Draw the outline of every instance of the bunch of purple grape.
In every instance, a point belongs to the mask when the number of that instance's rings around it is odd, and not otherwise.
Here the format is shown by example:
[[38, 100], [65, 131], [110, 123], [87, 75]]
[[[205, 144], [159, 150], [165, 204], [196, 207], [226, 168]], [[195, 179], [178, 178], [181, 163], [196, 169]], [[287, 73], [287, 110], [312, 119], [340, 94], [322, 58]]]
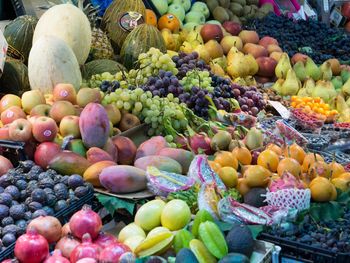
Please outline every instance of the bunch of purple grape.
[[213, 96], [216, 98], [235, 98], [234, 88], [233, 90], [232, 85], [232, 84], [230, 80], [226, 78], [225, 78], [215, 75], [212, 74], [212, 86], [214, 86]]
[[187, 71], [194, 70], [192, 69], [205, 70], [210, 71], [210, 66], [205, 63], [206, 62], [201, 59], [200, 60], [197, 52], [193, 52], [189, 54], [187, 54], [183, 52], [179, 52], [179, 56], [173, 56], [172, 59], [175, 63], [178, 70], [179, 71], [177, 75], [178, 78], [181, 79], [186, 76]]
[[193, 86], [190, 92], [187, 92], [180, 95], [179, 98], [181, 102], [186, 104], [188, 108], [192, 110], [197, 116], [202, 117], [206, 119], [208, 119], [209, 115], [208, 114], [209, 106], [209, 102], [207, 98], [205, 97], [209, 95], [209, 94], [207, 90], [199, 88], [200, 87]]
[[261, 109], [262, 111], [266, 105], [265, 101], [264, 101], [262, 93], [258, 91], [256, 87], [244, 87], [237, 85], [233, 85], [232, 89], [233, 88], [235, 96], [240, 106], [241, 110], [250, 114], [250, 115], [257, 116]]
[[151, 92], [153, 96], [166, 97], [169, 93], [173, 93], [174, 97], [179, 97], [182, 93], [183, 95], [184, 90], [180, 83], [179, 82], [178, 78], [171, 73], [173, 72], [168, 71], [160, 70], [158, 76], [153, 76], [149, 77], [146, 83], [140, 87], [145, 91], [149, 91]]

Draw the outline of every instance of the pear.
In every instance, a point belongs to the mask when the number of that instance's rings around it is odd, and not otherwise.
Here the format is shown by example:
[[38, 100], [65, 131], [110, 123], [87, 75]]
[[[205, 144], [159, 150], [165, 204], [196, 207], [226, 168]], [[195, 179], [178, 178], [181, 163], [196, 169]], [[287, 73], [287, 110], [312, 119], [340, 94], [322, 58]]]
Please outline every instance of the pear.
[[244, 77], [249, 75], [250, 71], [249, 64], [247, 64], [247, 62], [243, 53], [239, 52], [240, 53], [236, 53], [231, 56], [231, 59], [228, 59], [227, 71], [229, 75], [233, 78]]
[[272, 89], [278, 93], [279, 95], [281, 92], [282, 86], [285, 80], [283, 79], [278, 79], [274, 84], [272, 87]]
[[221, 64], [210, 62], [210, 64], [211, 72], [216, 75], [223, 77], [225, 76], [225, 72], [221, 66], [219, 65]]
[[343, 83], [342, 78], [339, 76], [335, 76], [337, 77], [333, 77], [331, 81], [333, 85], [337, 91], [341, 89], [343, 85]]
[[304, 81], [306, 78], [307, 77], [306, 74], [304, 63], [302, 61], [298, 61], [293, 67], [293, 71], [294, 70], [297, 77], [300, 81]]
[[328, 80], [329, 82], [332, 78], [332, 73], [333, 75], [332, 71], [331, 64], [329, 61], [327, 61], [323, 63], [320, 68], [322, 75], [322, 77], [320, 77], [324, 80]]
[[186, 41], [192, 44], [193, 47], [195, 47], [201, 44], [204, 44], [204, 42], [201, 36], [197, 31], [193, 30], [194, 31], [190, 31], [187, 35], [186, 38], [185, 42]]
[[246, 146], [249, 150], [253, 150], [259, 148], [263, 146], [263, 136], [262, 132], [254, 127], [248, 131], [246, 136], [244, 140], [244, 142]]
[[279, 93], [283, 96], [292, 96], [297, 94], [299, 89], [300, 89], [300, 84], [293, 69], [289, 69], [287, 73], [286, 79], [283, 84], [281, 88], [281, 93]]
[[225, 70], [227, 66], [227, 60], [226, 56], [223, 56], [212, 60], [213, 63], [215, 64], [219, 64], [222, 69]]
[[346, 102], [345, 101], [344, 97], [340, 95], [339, 94], [336, 98], [336, 110], [340, 113], [345, 111], [349, 108]]
[[163, 38], [166, 45], [167, 50], [171, 50], [175, 51], [176, 49], [176, 42], [170, 29], [165, 28], [161, 30], [161, 34]]
[[285, 79], [287, 75], [287, 72], [292, 68], [291, 65], [289, 57], [287, 53], [283, 53], [277, 65], [276, 64], [275, 73], [277, 77], [277, 78], [282, 79], [280, 78]]
[[344, 84], [341, 89], [342, 94], [347, 97], [348, 96], [350, 95], [350, 77]]
[[303, 88], [305, 88], [308, 95], [311, 96], [312, 93], [316, 85], [315, 81], [311, 78], [307, 78], [305, 82], [304, 83]]
[[340, 75], [343, 81], [344, 84], [350, 77], [350, 73], [349, 69], [344, 69], [342, 70]]
[[247, 64], [248, 66], [249, 64], [249, 71], [248, 75], [251, 76], [253, 76], [258, 72], [259, 68], [258, 64], [256, 60], [253, 56], [254, 55], [249, 54], [247, 55], [245, 55], [245, 60]]
[[297, 96], [302, 97], [309, 97], [309, 93], [308, 95], [306, 88], [302, 88], [298, 91]]
[[337, 121], [340, 122], [350, 122], [350, 108], [347, 108], [347, 109], [341, 112], [340, 111], [340, 115]]
[[207, 63], [209, 63], [210, 59], [210, 54], [207, 49], [206, 49], [204, 45], [197, 45], [194, 49], [193, 51], [197, 52], [200, 58], [206, 62]]
[[313, 91], [312, 93], [312, 97], [319, 97], [324, 100], [323, 101], [327, 103], [333, 99], [333, 97], [337, 96], [337, 93], [334, 88], [333, 84], [329, 81], [323, 80], [319, 80], [316, 84], [316, 86]]
[[313, 78], [315, 81], [320, 80], [321, 76], [321, 71], [317, 65], [316, 65], [312, 59], [308, 57], [305, 65], [306, 75], [309, 77]]
[[232, 47], [229, 51], [227, 55], [227, 60], [231, 60], [234, 55], [234, 54], [238, 53], [242, 53], [235, 47]]
[[189, 53], [193, 52], [194, 48], [191, 43], [190, 43], [186, 41], [184, 42], [183, 42], [180, 48], [180, 51], [183, 51], [185, 53]]

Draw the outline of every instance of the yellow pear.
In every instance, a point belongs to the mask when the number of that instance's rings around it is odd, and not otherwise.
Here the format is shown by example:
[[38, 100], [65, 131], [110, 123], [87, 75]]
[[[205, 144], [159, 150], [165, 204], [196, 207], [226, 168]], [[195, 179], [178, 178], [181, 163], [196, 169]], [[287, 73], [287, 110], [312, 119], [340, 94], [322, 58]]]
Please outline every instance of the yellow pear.
[[308, 96], [312, 96], [311, 95], [316, 85], [315, 81], [311, 78], [307, 78], [304, 83], [303, 88], [305, 88], [306, 91]]
[[176, 46], [176, 43], [172, 33], [170, 29], [165, 28], [161, 30], [161, 34], [163, 38], [166, 45], [166, 48], [169, 50], [175, 50]]
[[198, 53], [200, 58], [206, 62], [206, 63], [210, 63], [209, 62], [211, 58], [210, 55], [208, 51], [205, 47], [204, 45], [198, 45], [192, 50]]
[[195, 47], [201, 44], [204, 44], [204, 42], [199, 32], [195, 31], [190, 31], [187, 36], [185, 40], [186, 41], [190, 43], [191, 43], [192, 46]]
[[248, 75], [253, 76], [258, 72], [259, 68], [258, 64], [254, 57], [250, 54], [246, 55], [245, 56], [245, 60], [246, 62], [249, 66], [249, 71]]
[[234, 55], [237, 53], [242, 53], [236, 48], [238, 47], [233, 46], [235, 47], [232, 47], [229, 51], [227, 55], [227, 60], [232, 60]]
[[175, 43], [175, 50], [173, 51], [178, 51], [180, 48], [182, 44], [182, 41], [179, 34], [173, 34], [173, 36]]
[[210, 67], [213, 74], [214, 73], [216, 75], [223, 77], [225, 76], [225, 72], [219, 64], [215, 63], [210, 63]]
[[228, 64], [227, 69], [228, 74], [233, 78], [244, 77], [249, 75], [250, 69], [249, 71], [249, 66], [246, 61], [244, 54], [240, 53], [237, 53], [232, 55], [231, 59], [228, 60]]
[[190, 43], [186, 41], [184, 42], [183, 42], [180, 48], [180, 51], [182, 51], [186, 53], [190, 53], [193, 52], [194, 48], [191, 43]]
[[276, 64], [275, 73], [277, 77], [277, 78], [281, 78], [286, 79], [288, 71], [292, 68], [291, 65], [289, 57], [287, 53], [283, 53], [277, 65]]
[[292, 96], [297, 94], [300, 87], [298, 80], [295, 73], [293, 69], [289, 69], [287, 73], [286, 79], [282, 85], [280, 94], [283, 96]]
[[167, 50], [167, 54], [171, 57], [178, 55], [178, 52], [171, 50]]
[[278, 79], [274, 84], [272, 87], [272, 89], [278, 93], [279, 95], [281, 92], [282, 86], [285, 80], [283, 79]]

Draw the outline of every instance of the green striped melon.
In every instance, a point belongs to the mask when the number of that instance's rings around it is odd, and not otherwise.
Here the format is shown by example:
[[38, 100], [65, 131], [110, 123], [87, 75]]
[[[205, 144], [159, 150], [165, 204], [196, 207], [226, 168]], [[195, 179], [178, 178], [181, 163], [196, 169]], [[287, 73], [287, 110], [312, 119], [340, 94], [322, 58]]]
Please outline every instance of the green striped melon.
[[112, 74], [115, 74], [120, 71], [124, 71], [126, 70], [124, 66], [117, 62], [113, 60], [105, 59], [99, 59], [86, 63], [81, 69], [83, 78], [88, 81], [92, 76], [97, 74], [101, 74], [105, 72], [108, 72]]
[[167, 51], [165, 43], [163, 38], [159, 30], [155, 27], [147, 24], [143, 24], [138, 26], [129, 34], [125, 40], [120, 53], [121, 61], [126, 68], [130, 69], [134, 67], [139, 55], [148, 51], [152, 47], [156, 48], [165, 53]]
[[6, 94], [11, 93], [20, 96], [26, 91], [30, 90], [29, 80], [28, 75], [28, 71], [27, 67], [22, 61], [10, 58], [6, 60], [3, 73], [0, 79], [0, 93]]

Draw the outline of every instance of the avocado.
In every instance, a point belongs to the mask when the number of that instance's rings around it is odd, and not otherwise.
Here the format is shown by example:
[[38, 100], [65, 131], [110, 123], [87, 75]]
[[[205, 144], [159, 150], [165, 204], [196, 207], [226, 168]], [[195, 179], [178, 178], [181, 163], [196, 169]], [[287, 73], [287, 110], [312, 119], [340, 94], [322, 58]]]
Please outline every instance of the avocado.
[[240, 253], [230, 253], [228, 254], [217, 263], [249, 263], [250, 261], [248, 257]]
[[233, 226], [226, 237], [226, 241], [228, 246], [229, 253], [241, 253], [245, 255], [250, 258], [254, 248], [254, 240], [251, 232], [249, 228], [245, 225], [238, 225], [238, 224]]
[[198, 263], [198, 261], [197, 259], [191, 250], [187, 248], [182, 248], [177, 254], [175, 263]]
[[264, 188], [251, 188], [244, 196], [244, 203], [258, 208], [264, 206], [268, 204], [264, 202], [265, 198], [264, 196], [261, 196], [266, 194], [266, 189]]

